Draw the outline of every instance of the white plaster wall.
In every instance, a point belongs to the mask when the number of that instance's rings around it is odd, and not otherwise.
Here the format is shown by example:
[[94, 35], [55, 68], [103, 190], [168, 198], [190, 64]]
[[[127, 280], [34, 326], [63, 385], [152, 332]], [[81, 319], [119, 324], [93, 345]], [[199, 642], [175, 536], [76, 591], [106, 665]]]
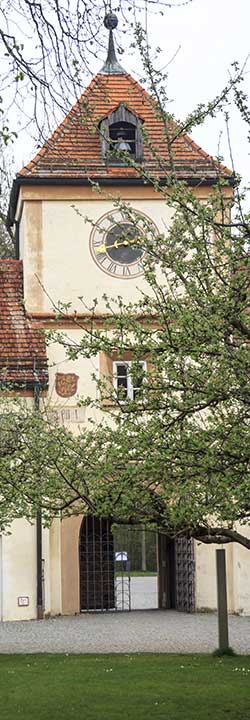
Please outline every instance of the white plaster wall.
[[[88, 359], [81, 356], [75, 360], [68, 359], [64, 348], [57, 343], [50, 343], [48, 347], [49, 379], [49, 393], [48, 400], [53, 405], [58, 402], [62, 405], [68, 402], [76, 405], [78, 400], [83, 396], [89, 395], [96, 398], [96, 385], [92, 377], [93, 373], [99, 374], [99, 360], [98, 356]], [[73, 398], [65, 399], [57, 395], [55, 388], [55, 380], [57, 371], [59, 373], [75, 373], [78, 377], [77, 393]], [[68, 342], [73, 344], [73, 346], [79, 344], [83, 336], [83, 330], [79, 329], [72, 329], [64, 331]]]
[[[27, 620], [36, 617], [36, 529], [35, 524], [31, 525], [25, 520], [19, 519], [14, 521], [11, 527], [11, 535], [2, 535], [2, 590], [3, 608], [2, 612], [3, 620]], [[29, 596], [29, 607], [18, 607], [18, 596]]]
[[[36, 524], [31, 526], [26, 520], [17, 520], [12, 523], [9, 535], [0, 536], [0, 619], [6, 621], [35, 619], [37, 615], [36, 599], [37, 587], [36, 542]], [[45, 597], [45, 603], [44, 608], [45, 614], [56, 614], [61, 613], [61, 569], [60, 546], [61, 522], [56, 520], [50, 529], [43, 528], [42, 535], [42, 555], [44, 563], [44, 582], [43, 586]], [[18, 607], [18, 596], [29, 596], [29, 607]]]
[[[49, 380], [49, 391], [48, 395], [44, 401], [44, 404], [49, 410], [58, 412], [59, 421], [68, 426], [70, 426], [73, 432], [77, 432], [78, 426], [82, 426], [87, 424], [89, 418], [93, 419], [97, 422], [101, 421], [103, 414], [100, 410], [91, 408], [84, 407], [79, 405], [79, 401], [88, 396], [94, 399], [97, 399], [97, 389], [96, 384], [92, 376], [94, 374], [99, 378], [99, 357], [87, 358], [80, 357], [75, 360], [70, 360], [66, 358], [65, 349], [57, 343], [51, 343], [48, 348]], [[75, 373], [78, 377], [77, 393], [73, 396], [68, 398], [62, 398], [57, 394], [55, 384], [57, 372], [62, 373]], [[83, 335], [83, 331], [79, 329], [71, 329], [66, 331], [67, 341], [75, 343], [79, 343]]]
[[[217, 604], [216, 565], [216, 549], [225, 547], [226, 553], [227, 587], [228, 610], [231, 613], [250, 615], [250, 551], [237, 543], [230, 543], [224, 546], [215, 544], [207, 545], [196, 542], [195, 547], [196, 569], [196, 604], [197, 610], [203, 610], [208, 609], [217, 610]], [[250, 526], [238, 526], [238, 531], [250, 538]]]
[[[234, 576], [235, 598], [235, 613], [250, 615], [250, 551], [239, 544], [235, 544], [234, 548]], [[249, 538], [250, 538], [250, 528], [245, 526], [239, 526], [238, 530]]]

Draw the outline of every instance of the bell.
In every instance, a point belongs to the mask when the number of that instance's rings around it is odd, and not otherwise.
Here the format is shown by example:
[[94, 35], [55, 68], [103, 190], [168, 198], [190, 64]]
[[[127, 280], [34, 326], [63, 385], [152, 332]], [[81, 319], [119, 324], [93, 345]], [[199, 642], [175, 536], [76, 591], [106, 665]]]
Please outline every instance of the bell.
[[129, 143], [122, 137], [120, 137], [117, 142], [116, 144], [116, 148], [118, 151], [129, 152], [130, 154], [131, 150]]

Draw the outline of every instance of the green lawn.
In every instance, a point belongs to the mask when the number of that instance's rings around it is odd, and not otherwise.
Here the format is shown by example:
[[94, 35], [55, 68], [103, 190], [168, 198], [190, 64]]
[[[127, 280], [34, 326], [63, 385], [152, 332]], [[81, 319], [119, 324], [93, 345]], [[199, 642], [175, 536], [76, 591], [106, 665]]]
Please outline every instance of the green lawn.
[[1, 720], [66, 720], [74, 718], [78, 720], [150, 720], [154, 719], [177, 720], [247, 720], [250, 716], [250, 656], [216, 658], [204, 655], [127, 654], [123, 655], [41, 655], [0, 655], [0, 676]]

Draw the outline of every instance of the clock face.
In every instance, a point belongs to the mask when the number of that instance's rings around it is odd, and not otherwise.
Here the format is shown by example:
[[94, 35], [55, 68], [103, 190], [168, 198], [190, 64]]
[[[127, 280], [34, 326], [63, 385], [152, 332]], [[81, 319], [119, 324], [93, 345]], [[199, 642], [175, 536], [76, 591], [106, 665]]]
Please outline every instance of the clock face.
[[116, 211], [107, 214], [100, 219], [97, 225], [92, 231], [90, 239], [90, 249], [93, 257], [99, 268], [108, 274], [120, 278], [127, 279], [135, 277], [143, 274], [143, 259], [145, 255], [145, 251], [142, 244], [142, 239], [145, 234], [145, 223], [149, 224], [149, 219], [141, 213], [137, 215], [134, 223], [130, 222], [126, 216], [120, 211]]

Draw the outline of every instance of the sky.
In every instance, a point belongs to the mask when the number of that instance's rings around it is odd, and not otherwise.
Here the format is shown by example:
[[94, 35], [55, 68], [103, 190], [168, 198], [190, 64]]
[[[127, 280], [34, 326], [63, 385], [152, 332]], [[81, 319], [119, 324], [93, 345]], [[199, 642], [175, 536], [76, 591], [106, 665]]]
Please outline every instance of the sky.
[[[170, 62], [167, 68], [169, 75], [169, 97], [173, 99], [171, 107], [176, 117], [182, 119], [200, 103], [209, 101], [218, 94], [228, 81], [232, 62], [237, 61], [242, 68], [250, 52], [250, 0], [195, 0], [187, 6], [165, 9], [163, 19], [159, 14], [150, 18], [148, 29], [152, 44], [159, 45], [163, 51], [157, 64], [159, 68]], [[194, 140], [212, 155], [218, 155], [218, 147], [220, 143], [220, 154], [224, 155], [226, 163], [231, 167], [231, 162], [224, 119], [207, 121], [205, 126], [194, 130], [192, 136]], [[250, 145], [246, 143], [247, 129], [231, 107], [230, 138], [235, 167], [243, 177], [245, 182], [249, 181], [249, 159]], [[244, 85], [250, 97], [250, 56], [244, 71]], [[131, 57], [130, 68], [132, 75], [135, 68]]]
[[[250, 0], [194, 0], [189, 4], [177, 7], [178, 0], [174, 0], [174, 7], [165, 8], [163, 16], [158, 12], [148, 17], [148, 27], [149, 41], [152, 48], [161, 47], [162, 51], [156, 62], [157, 69], [165, 68], [169, 75], [168, 95], [172, 100], [170, 108], [177, 118], [182, 119], [201, 102], [206, 102], [214, 98], [222, 89], [228, 81], [232, 63], [236, 60], [242, 68], [246, 62], [244, 70], [244, 88], [250, 94], [250, 36], [249, 32], [250, 22]], [[221, 119], [207, 121], [205, 126], [197, 128], [191, 133], [194, 140], [212, 155], [218, 155], [218, 147], [228, 166], [232, 166], [228, 145], [225, 121]], [[242, 176], [245, 183], [249, 182], [249, 156], [250, 148], [246, 141], [247, 130], [234, 110], [230, 108], [231, 117], [230, 124], [230, 138], [235, 168]], [[16, 170], [34, 154], [31, 141], [20, 138], [14, 147]], [[137, 79], [141, 78], [138, 57], [126, 47], [126, 35], [123, 40], [125, 50], [122, 60], [123, 67]], [[95, 74], [102, 65], [98, 59], [92, 73]], [[144, 12], [141, 17], [143, 23]]]

